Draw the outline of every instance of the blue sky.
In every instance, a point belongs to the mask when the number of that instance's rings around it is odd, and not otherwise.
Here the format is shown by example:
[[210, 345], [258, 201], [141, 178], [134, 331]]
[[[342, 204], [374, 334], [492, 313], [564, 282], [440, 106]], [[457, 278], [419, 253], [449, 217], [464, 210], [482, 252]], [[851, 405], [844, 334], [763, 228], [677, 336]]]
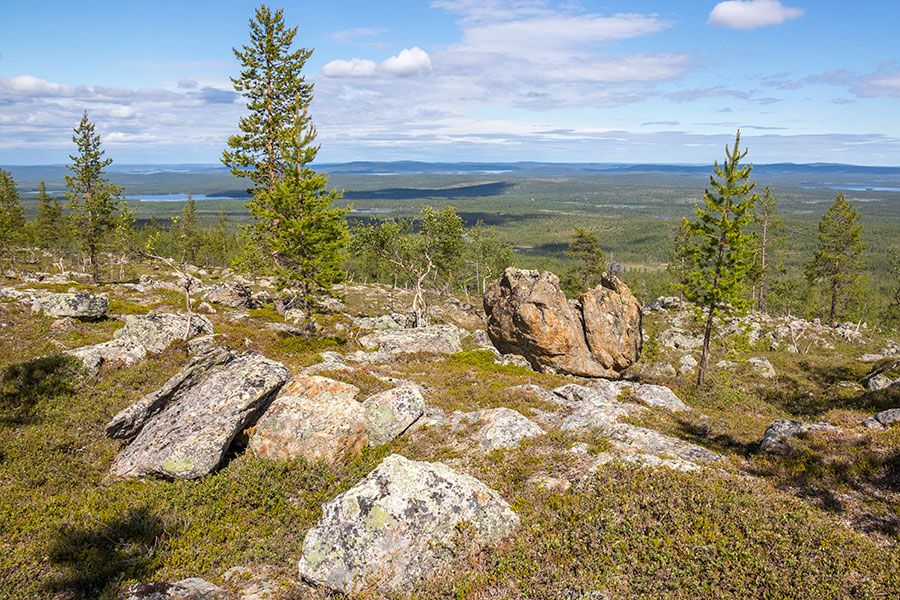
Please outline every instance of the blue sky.
[[[318, 128], [322, 162], [363, 160], [621, 162], [709, 163], [719, 158], [739, 127], [753, 162], [833, 162], [900, 166], [900, 49], [895, 30], [900, 18], [900, 3], [889, 1], [851, 3], [819, 0], [639, 1], [448, 0], [384, 2], [335, 0], [330, 2], [283, 2], [287, 23], [299, 27], [298, 44], [316, 49], [304, 71], [316, 87], [312, 114]], [[9, 2], [0, 18], [0, 164], [65, 163], [72, 150], [71, 132], [85, 108], [96, 125], [108, 155], [118, 163], [217, 162], [229, 134], [234, 133], [244, 105], [228, 80], [240, 70], [230, 49], [246, 42], [255, 2]]]

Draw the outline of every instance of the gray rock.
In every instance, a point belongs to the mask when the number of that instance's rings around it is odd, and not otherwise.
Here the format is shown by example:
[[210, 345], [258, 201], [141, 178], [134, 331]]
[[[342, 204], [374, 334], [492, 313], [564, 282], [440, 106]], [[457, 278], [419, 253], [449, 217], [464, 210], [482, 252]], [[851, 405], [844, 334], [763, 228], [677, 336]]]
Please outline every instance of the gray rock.
[[648, 406], [664, 408], [673, 412], [689, 411], [690, 409], [672, 390], [664, 386], [645, 384], [637, 384], [632, 387], [631, 394], [640, 401]]
[[523, 356], [512, 354], [505, 354], [494, 361], [494, 364], [502, 366], [513, 366], [532, 370], [532, 366]]
[[356, 400], [359, 390], [353, 385], [318, 376], [298, 376], [282, 389], [258, 423], [250, 439], [248, 450], [259, 456], [283, 460], [298, 457], [331, 463], [360, 455], [368, 440], [364, 407]]
[[763, 451], [777, 453], [784, 453], [789, 449], [788, 442], [796, 436], [812, 432], [835, 430], [834, 426], [824, 423], [806, 423], [790, 420], [776, 420], [766, 428], [763, 438], [760, 444], [760, 450]]
[[752, 357], [747, 360], [748, 365], [765, 379], [771, 379], [776, 377], [776, 371], [768, 359], [764, 357]]
[[657, 339], [664, 346], [675, 349], [682, 350], [688, 350], [700, 348], [703, 344], [703, 340], [702, 336], [695, 336], [684, 330], [676, 327], [672, 327], [660, 333]]
[[118, 436], [135, 435], [134, 441], [114, 458], [107, 480], [149, 476], [188, 479], [195, 478], [211, 472], [218, 467], [235, 436], [255, 422], [287, 379], [288, 371], [284, 366], [251, 351], [238, 355], [225, 347], [218, 347], [196, 356], [159, 391], [146, 396], [114, 417], [106, 428]]
[[102, 318], [106, 313], [109, 307], [109, 299], [103, 296], [85, 293], [48, 293], [35, 298], [31, 308], [34, 313], [43, 312], [46, 316], [59, 317], [68, 317], [86, 320], [94, 320]]
[[251, 308], [253, 305], [252, 292], [250, 288], [240, 283], [230, 284], [220, 284], [212, 287], [206, 290], [202, 297], [204, 301], [221, 305], [232, 308]]
[[385, 593], [405, 593], [452, 557], [457, 523], [466, 522], [476, 543], [495, 543], [516, 529], [520, 519], [496, 492], [470, 476], [458, 473], [441, 463], [414, 462], [399, 455], [391, 455], [361, 482], [322, 507], [322, 517], [306, 536], [299, 565], [300, 577], [314, 584], [326, 586], [337, 592], [354, 593], [370, 585]]
[[665, 458], [680, 460], [701, 464], [713, 464], [725, 462], [725, 458], [721, 455], [706, 448], [680, 439], [665, 435], [657, 431], [629, 424], [618, 423], [603, 429], [604, 435], [614, 442], [625, 445], [628, 449]]
[[643, 307], [644, 312], [651, 311], [663, 312], [667, 310], [680, 308], [680, 301], [678, 297], [660, 297], [653, 301], [652, 301]]
[[646, 412], [647, 408], [634, 404], [614, 401], [610, 402], [599, 396], [585, 401], [571, 414], [561, 421], [560, 429], [564, 431], [584, 431], [598, 428], [602, 429], [616, 423], [623, 416], [635, 416]]
[[895, 408], [882, 411], [876, 414], [874, 418], [884, 427], [889, 427], [898, 422], [900, 422], [900, 408]]
[[875, 373], [864, 378], [862, 383], [868, 391], [878, 391], [887, 388], [893, 384], [893, 380], [882, 373]]
[[222, 588], [200, 578], [189, 578], [173, 583], [158, 582], [131, 584], [127, 590], [125, 600], [226, 600], [230, 598]]
[[379, 446], [387, 443], [403, 433], [423, 414], [425, 407], [425, 400], [420, 391], [415, 387], [398, 387], [374, 395], [366, 399], [362, 404], [365, 411], [365, 420], [369, 446]]
[[404, 328], [381, 331], [360, 338], [359, 342], [365, 348], [370, 350], [378, 348], [382, 352], [392, 355], [406, 353], [450, 354], [461, 351], [460, 338], [460, 331], [457, 327], [450, 325], [437, 325], [428, 327], [412, 328]]
[[524, 439], [541, 435], [545, 433], [541, 427], [518, 412], [508, 408], [503, 407], [467, 413], [459, 413], [454, 416], [457, 423], [456, 429], [465, 424], [478, 428], [474, 437], [482, 449], [488, 451], [500, 448], [512, 449], [518, 447]]

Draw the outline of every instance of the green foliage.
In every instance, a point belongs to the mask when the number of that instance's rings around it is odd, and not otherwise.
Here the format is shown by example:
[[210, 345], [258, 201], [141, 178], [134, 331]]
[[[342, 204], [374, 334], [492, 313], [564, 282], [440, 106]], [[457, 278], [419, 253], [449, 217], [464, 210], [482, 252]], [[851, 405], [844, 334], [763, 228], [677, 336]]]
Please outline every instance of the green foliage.
[[0, 253], [5, 254], [14, 243], [23, 239], [25, 221], [24, 220], [22, 207], [19, 201], [19, 196], [17, 186], [10, 173], [0, 168]]
[[89, 121], [86, 110], [81, 121], [74, 129], [73, 141], [77, 148], [77, 153], [69, 156], [73, 163], [67, 167], [73, 174], [65, 176], [66, 185], [69, 190], [66, 195], [68, 199], [69, 218], [75, 234], [81, 242], [82, 248], [89, 256], [94, 284], [99, 282], [99, 269], [98, 256], [108, 234], [115, 226], [115, 213], [117, 202], [123, 188], [110, 184], [105, 177], [104, 169], [112, 163], [112, 159], [104, 158], [99, 134], [95, 134], [94, 124]]
[[676, 230], [673, 235], [671, 248], [669, 252], [669, 263], [666, 269], [675, 276], [677, 283], [675, 287], [679, 289], [680, 299], [683, 300], [684, 292], [682, 286], [687, 285], [687, 275], [691, 270], [693, 266], [691, 257], [693, 252], [694, 238], [691, 231], [690, 223], [686, 218], [682, 217]]
[[757, 242], [756, 260], [750, 273], [750, 277], [753, 283], [753, 295], [757, 310], [764, 312], [766, 304], [766, 296], [772, 285], [779, 271], [783, 272], [783, 267], [776, 262], [778, 252], [783, 248], [784, 240], [784, 220], [778, 215], [777, 198], [772, 195], [769, 186], [765, 186], [761, 197], [757, 201], [755, 208], [752, 230]]
[[726, 150], [726, 159], [721, 168], [716, 161], [710, 180], [711, 192], [708, 188], [704, 195], [704, 207], [696, 206], [697, 220], [688, 224], [694, 241], [689, 251], [692, 267], [687, 273], [682, 287], [686, 297], [707, 313], [704, 340], [698, 374], [698, 385], [702, 384], [708, 364], [709, 345], [714, 318], [735, 310], [747, 309], [748, 302], [743, 295], [747, 276], [751, 269], [756, 255], [754, 237], [745, 230], [753, 218], [753, 210], [757, 197], [751, 193], [756, 183], [748, 181], [753, 165], [741, 166], [740, 162], [748, 152], [739, 152], [740, 131], [738, 131], [733, 151]]
[[465, 236], [469, 242], [465, 254], [467, 263], [474, 272], [475, 291], [479, 296], [483, 294], [487, 283], [499, 275], [504, 269], [512, 264], [513, 256], [512, 247], [500, 239], [497, 229], [493, 226], [487, 227], [482, 220], [478, 220], [475, 225], [467, 230]]
[[311, 147], [296, 143], [296, 127], [297, 115], [304, 113], [312, 99], [313, 85], [307, 82], [300, 72], [313, 51], [303, 48], [292, 52], [291, 47], [298, 28], [286, 28], [281, 8], [273, 13], [266, 5], [260, 5], [250, 21], [250, 43], [232, 51], [242, 66], [240, 77], [231, 79], [235, 89], [246, 97], [249, 114], [238, 121], [241, 133], [230, 137], [222, 160], [235, 177], [249, 177], [254, 185], [247, 191], [253, 194], [264, 191], [273, 192], [278, 181], [295, 175], [298, 164], [307, 164], [314, 158], [315, 150]]
[[58, 199], [47, 194], [45, 183], [41, 181], [38, 188], [38, 200], [35, 219], [33, 226], [35, 241], [39, 248], [54, 250], [65, 247], [68, 235], [68, 223]]
[[896, 306], [898, 327], [900, 327], [900, 248], [896, 247], [890, 249], [891, 264], [890, 262], [891, 286], [891, 293], [893, 302]]
[[806, 266], [806, 275], [809, 280], [822, 283], [830, 300], [829, 318], [832, 324], [845, 309], [848, 301], [859, 291], [859, 287], [864, 279], [865, 264], [861, 257], [862, 251], [868, 246], [860, 238], [861, 224], [859, 215], [851, 203], [846, 200], [843, 194], [838, 194], [834, 203], [823, 216], [819, 226], [819, 241], [820, 245], [813, 258]]
[[577, 295], [599, 284], [601, 276], [606, 270], [606, 257], [600, 245], [599, 236], [596, 231], [588, 231], [580, 227], [576, 227], [566, 253], [568, 257], [577, 261], [577, 266], [569, 270], [563, 278], [563, 286], [570, 295]]

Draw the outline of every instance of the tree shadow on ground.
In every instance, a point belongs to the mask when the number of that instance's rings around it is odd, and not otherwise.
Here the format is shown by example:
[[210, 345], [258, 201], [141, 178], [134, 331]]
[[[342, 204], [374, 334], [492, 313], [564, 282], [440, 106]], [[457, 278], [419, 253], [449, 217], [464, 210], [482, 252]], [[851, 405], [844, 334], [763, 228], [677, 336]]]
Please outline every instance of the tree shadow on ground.
[[676, 424], [679, 437], [696, 444], [708, 447], [713, 450], [741, 455], [746, 457], [758, 451], [759, 442], [742, 442], [727, 434], [722, 433], [710, 434], [708, 426], [704, 424], [699, 424], [683, 418], [675, 418]]
[[41, 401], [73, 393], [75, 380], [79, 367], [78, 360], [72, 357], [58, 354], [39, 358], [29, 361], [8, 366], [0, 373], [0, 425], [8, 425], [15, 426], [35, 423], [40, 420], [38, 406]]
[[49, 560], [58, 572], [45, 586], [48, 593], [74, 599], [93, 599], [101, 597], [116, 597], [116, 591], [121, 581], [130, 579], [145, 580], [152, 575], [156, 549], [163, 539], [170, 534], [161, 518], [144, 507], [131, 509], [110, 519], [102, 520], [91, 518], [84, 526], [60, 525], [48, 552]]

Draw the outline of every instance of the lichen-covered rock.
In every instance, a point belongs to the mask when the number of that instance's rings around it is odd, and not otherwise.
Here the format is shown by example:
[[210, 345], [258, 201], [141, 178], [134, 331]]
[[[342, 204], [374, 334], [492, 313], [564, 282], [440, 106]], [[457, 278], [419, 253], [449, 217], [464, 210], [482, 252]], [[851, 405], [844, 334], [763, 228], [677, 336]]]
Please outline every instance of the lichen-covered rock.
[[580, 404], [576, 410], [562, 421], [560, 429], [564, 431], [584, 431], [597, 428], [603, 428], [615, 423], [622, 417], [629, 416], [636, 416], [647, 412], [646, 408], [632, 403], [614, 402], [605, 401], [599, 396]]
[[771, 379], [776, 377], [776, 371], [768, 359], [764, 357], [753, 357], [746, 360], [749, 366], [766, 379]]
[[105, 296], [86, 293], [49, 293], [38, 296], [34, 299], [31, 308], [32, 312], [37, 313], [41, 312], [47, 316], [58, 317], [68, 317], [86, 320], [92, 320], [101, 319], [106, 313], [109, 307], [109, 300]]
[[686, 461], [698, 464], [712, 464], [721, 463], [726, 460], [722, 455], [701, 446], [646, 428], [624, 423], [619, 423], [603, 429], [603, 435], [620, 447], [624, 445], [629, 449], [659, 457]]
[[626, 287], [614, 277], [604, 277], [600, 286], [583, 294], [578, 300], [568, 302], [560, 288], [558, 278], [550, 272], [524, 271], [511, 267], [489, 285], [484, 296], [484, 307], [488, 323], [487, 331], [495, 347], [503, 354], [516, 354], [525, 357], [535, 369], [592, 377], [612, 377], [637, 360], [641, 346], [640, 308]]
[[635, 384], [631, 389], [631, 395], [647, 406], [664, 408], [670, 411], [675, 412], [689, 411], [690, 409], [672, 390], [664, 386], [645, 384]]
[[329, 463], [360, 455], [367, 442], [365, 408], [355, 399], [359, 392], [355, 386], [319, 376], [298, 376], [282, 389], [259, 421], [250, 439], [248, 449], [258, 456], [281, 460], [298, 457], [303, 457], [310, 460], [323, 460]]
[[[148, 353], [160, 353], [177, 340], [184, 339], [188, 324], [186, 315], [152, 312], [145, 315], [127, 315], [125, 327], [116, 331], [110, 341], [74, 349], [64, 352], [80, 359], [88, 373], [95, 374], [102, 363], [110, 361], [131, 364], [144, 359]], [[188, 337], [213, 333], [212, 323], [205, 317], [194, 314], [191, 319], [191, 325]]]
[[500, 448], [510, 449], [518, 447], [524, 439], [545, 434], [541, 427], [518, 412], [508, 408], [502, 407], [467, 413], [458, 413], [454, 415], [458, 428], [465, 424], [477, 429], [473, 437], [482, 449], [488, 451]]
[[900, 408], [894, 408], [881, 411], [875, 415], [864, 420], [862, 424], [867, 427], [878, 429], [891, 426], [900, 421]]
[[381, 352], [389, 355], [410, 353], [451, 354], [461, 351], [460, 337], [460, 331], [457, 327], [450, 325], [437, 325], [427, 327], [391, 329], [364, 336], [359, 341], [364, 348], [371, 350], [376, 348]]
[[834, 426], [823, 423], [806, 423], [790, 420], [776, 420], [767, 427], [760, 445], [760, 450], [768, 452], [782, 453], [788, 450], [788, 441], [798, 435], [813, 432], [829, 430], [835, 430]]
[[326, 586], [337, 592], [352, 593], [369, 584], [384, 592], [403, 593], [431, 574], [451, 557], [459, 523], [467, 522], [477, 543], [494, 543], [515, 530], [520, 519], [496, 492], [470, 476], [458, 473], [441, 463], [414, 462], [399, 455], [391, 455], [361, 482], [322, 507], [323, 514], [318, 524], [309, 531], [304, 541], [299, 567], [300, 577], [314, 584]]
[[148, 583], [139, 583], [130, 585], [127, 590], [125, 600], [229, 600], [230, 598], [222, 588], [200, 578], [189, 578], [173, 583], [158, 582]]
[[239, 283], [229, 285], [222, 284], [211, 287], [202, 295], [202, 300], [212, 303], [218, 304], [232, 308], [251, 308], [253, 303], [251, 288]]
[[369, 446], [379, 446], [387, 443], [403, 433], [418, 419], [422, 416], [425, 408], [425, 400], [418, 388], [410, 386], [390, 389], [367, 398], [362, 404], [365, 411], [365, 420]]
[[875, 373], [863, 379], [863, 384], [868, 391], [878, 391], [887, 388], [893, 384], [893, 380], [882, 373]]
[[210, 473], [218, 467], [235, 436], [255, 422], [287, 379], [288, 371], [283, 365], [254, 352], [237, 354], [224, 347], [212, 349], [196, 357], [158, 392], [144, 398], [115, 417], [107, 427], [118, 435], [135, 435], [134, 440], [115, 457], [109, 471], [108, 480], [132, 477], [154, 476], [189, 479]]

